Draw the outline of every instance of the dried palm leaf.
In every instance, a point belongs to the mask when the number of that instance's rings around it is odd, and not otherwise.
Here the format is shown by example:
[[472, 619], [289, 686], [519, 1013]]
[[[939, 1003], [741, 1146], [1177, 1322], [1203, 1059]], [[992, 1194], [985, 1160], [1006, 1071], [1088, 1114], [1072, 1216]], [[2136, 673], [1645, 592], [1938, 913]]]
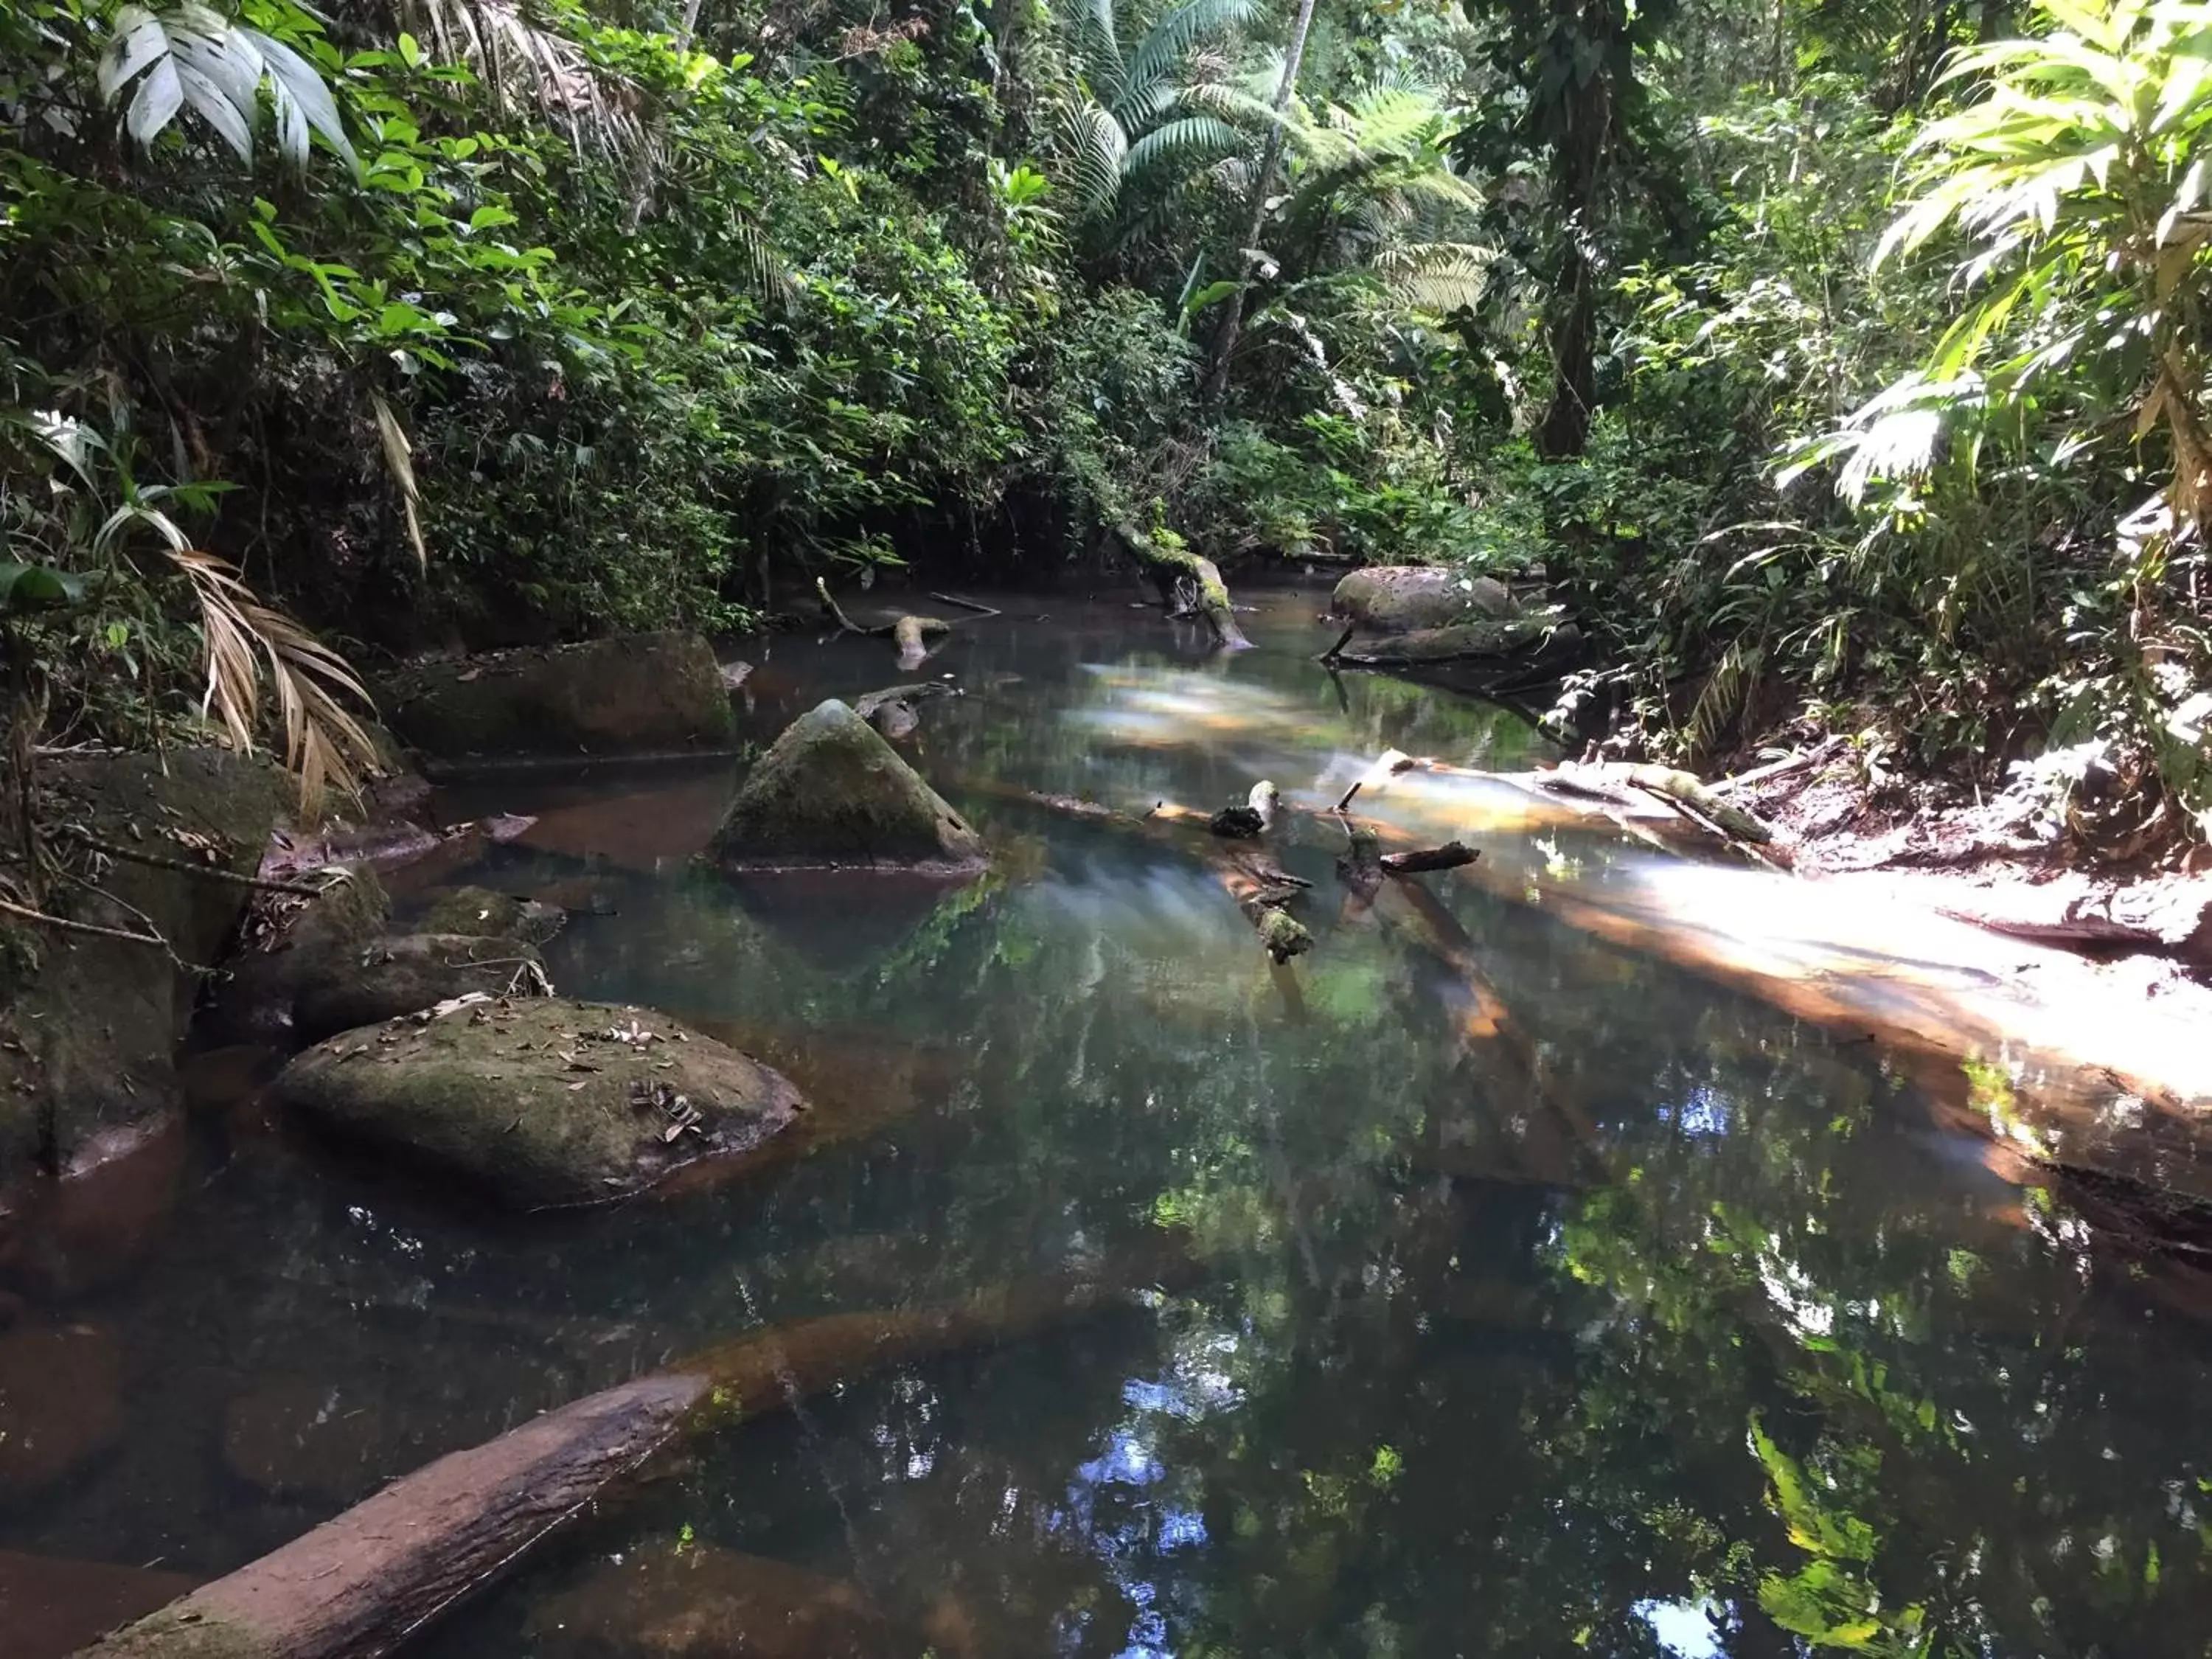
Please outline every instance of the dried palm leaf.
[[167, 555], [191, 582], [200, 611], [207, 674], [202, 713], [217, 720], [230, 747], [246, 752], [254, 746], [264, 669], [275, 695], [283, 732], [284, 763], [298, 780], [301, 812], [310, 819], [318, 814], [326, 791], [356, 794], [362, 775], [378, 761], [375, 741], [344, 700], [368, 707], [368, 692], [346, 662], [292, 618], [262, 604], [228, 563], [201, 550], [172, 548]]
[[427, 549], [420, 522], [421, 495], [411, 463], [411, 446], [403, 426], [383, 397], [374, 391], [370, 396], [386, 465], [400, 493], [409, 539], [418, 558], [418, 568], [427, 569]]

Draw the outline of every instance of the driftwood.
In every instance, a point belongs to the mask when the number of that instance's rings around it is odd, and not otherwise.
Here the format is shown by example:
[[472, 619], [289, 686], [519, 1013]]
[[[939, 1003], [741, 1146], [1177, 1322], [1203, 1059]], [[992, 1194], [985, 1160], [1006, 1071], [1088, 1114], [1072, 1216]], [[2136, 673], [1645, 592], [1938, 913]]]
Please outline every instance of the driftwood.
[[872, 1371], [981, 1342], [1020, 1335], [1118, 1302], [1124, 1287], [1097, 1278], [1059, 1277], [924, 1308], [830, 1316], [748, 1334], [694, 1356], [664, 1373], [611, 1389], [546, 1414], [484, 1445], [444, 1456], [280, 1549], [205, 1586], [83, 1650], [84, 1659], [378, 1659], [518, 1560], [530, 1548], [667, 1448], [763, 1413]]
[[1164, 547], [1126, 518], [1113, 524], [1112, 535], [1146, 570], [1161, 592], [1164, 602], [1174, 607], [1177, 583], [1187, 583], [1195, 591], [1195, 611], [1205, 618], [1220, 647], [1231, 650], [1249, 649], [1250, 643], [1237, 622], [1229, 592], [1214, 562], [1185, 549]]
[[1379, 867], [1388, 874], [1401, 877], [1455, 869], [1474, 863], [1480, 854], [1456, 839], [1437, 848], [1385, 854], [1378, 858]]
[[943, 619], [909, 614], [899, 614], [890, 623], [864, 627], [847, 615], [830, 593], [824, 579], [817, 578], [816, 587], [823, 611], [842, 630], [871, 637], [890, 637], [898, 644], [900, 665], [909, 670], [921, 665], [927, 656], [929, 640], [950, 631], [951, 624]]

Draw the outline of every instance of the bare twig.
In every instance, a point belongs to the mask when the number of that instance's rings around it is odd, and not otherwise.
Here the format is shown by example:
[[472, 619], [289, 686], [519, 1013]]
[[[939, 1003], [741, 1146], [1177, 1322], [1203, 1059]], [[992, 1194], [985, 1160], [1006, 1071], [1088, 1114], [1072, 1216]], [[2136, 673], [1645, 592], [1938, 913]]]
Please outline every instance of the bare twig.
[[932, 592], [927, 596], [936, 600], [989, 617], [996, 617], [1004, 615], [1003, 611], [951, 593]]
[[122, 929], [58, 917], [0, 898], [0, 911], [41, 927], [79, 934], [110, 939], [155, 947], [174, 956], [167, 941], [156, 934], [142, 934]]
[[156, 854], [106, 842], [76, 826], [66, 824], [52, 833], [108, 857], [261, 890], [316, 896], [326, 890], [326, 884], [280, 880], [237, 873], [219, 866]]

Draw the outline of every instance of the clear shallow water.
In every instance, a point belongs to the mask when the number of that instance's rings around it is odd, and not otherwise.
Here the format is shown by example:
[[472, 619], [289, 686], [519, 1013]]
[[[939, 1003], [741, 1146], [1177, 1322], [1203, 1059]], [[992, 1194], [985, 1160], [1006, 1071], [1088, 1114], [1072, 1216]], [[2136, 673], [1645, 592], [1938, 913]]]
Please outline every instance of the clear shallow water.
[[[1194, 845], [1075, 822], [1012, 798], [1018, 790], [1216, 807], [1269, 776], [1294, 798], [1329, 800], [1384, 746], [1506, 769], [1528, 752], [1510, 717], [1445, 694], [1321, 672], [1307, 599], [1281, 597], [1253, 625], [1261, 649], [1224, 660], [1115, 603], [965, 626], [939, 660], [970, 694], [928, 704], [908, 754], [993, 840], [994, 878], [955, 893], [859, 878], [738, 885], [690, 866], [737, 774], [725, 765], [495, 780], [447, 792], [448, 812], [537, 811], [538, 828], [459, 875], [577, 909], [548, 956], [562, 991], [658, 1006], [782, 1063], [820, 1099], [866, 1103], [873, 1132], [780, 1170], [665, 1203], [524, 1224], [264, 1126], [250, 1107], [211, 1110], [179, 1153], [152, 1259], [61, 1310], [115, 1344], [125, 1410], [112, 1449], [37, 1505], [0, 1512], [0, 1547], [218, 1574], [426, 1460], [726, 1335], [812, 1313], [921, 1304], [1187, 1234], [1205, 1276], [1141, 1307], [874, 1376], [723, 1437], [565, 1540], [423, 1644], [436, 1656], [852, 1651], [803, 1620], [866, 1597], [892, 1632], [869, 1651], [1091, 1656], [1906, 1653], [2193, 1655], [2206, 1651], [2209, 1296], [2172, 1262], [2114, 1253], [2054, 1198], [1993, 1175], [1978, 1141], [1942, 1128], [1957, 1070], [1812, 1025], [1448, 877], [1426, 910], [1397, 890], [1349, 903], [1317, 827], [1283, 836], [1316, 949], [1279, 976]], [[806, 705], [902, 679], [883, 643], [781, 638], [757, 656], [750, 725], [764, 739]], [[1462, 799], [1495, 887], [1646, 856]], [[745, 1585], [755, 1646], [678, 1646], [667, 1618], [730, 1582]], [[677, 1540], [705, 1571], [648, 1577]]]

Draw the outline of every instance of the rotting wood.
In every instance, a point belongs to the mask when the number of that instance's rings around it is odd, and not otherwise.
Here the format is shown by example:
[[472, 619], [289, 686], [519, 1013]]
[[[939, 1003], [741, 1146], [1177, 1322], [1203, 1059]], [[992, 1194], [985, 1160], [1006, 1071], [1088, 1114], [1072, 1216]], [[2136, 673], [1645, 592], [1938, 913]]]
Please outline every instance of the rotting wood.
[[1652, 765], [1638, 765], [1627, 769], [1626, 781], [1676, 804], [1689, 807], [1711, 820], [1728, 836], [1764, 847], [1776, 841], [1775, 830], [1754, 814], [1720, 797], [1693, 775], [1674, 769]]
[[1110, 1264], [1108, 1275], [1060, 1275], [921, 1308], [829, 1316], [747, 1334], [689, 1358], [669, 1370], [593, 1395], [540, 1417], [488, 1443], [439, 1459], [292, 1542], [81, 1650], [82, 1659], [379, 1659], [515, 1563], [545, 1537], [670, 1447], [787, 1406], [858, 1376], [982, 1342], [1015, 1337], [1120, 1303], [1130, 1288], [1115, 1269], [1134, 1267], [1146, 1280], [1173, 1279], [1188, 1270], [1188, 1257]]
[[1382, 855], [1378, 860], [1381, 869], [1390, 875], [1402, 877], [1460, 868], [1474, 862], [1480, 854], [1455, 839], [1436, 848]]

